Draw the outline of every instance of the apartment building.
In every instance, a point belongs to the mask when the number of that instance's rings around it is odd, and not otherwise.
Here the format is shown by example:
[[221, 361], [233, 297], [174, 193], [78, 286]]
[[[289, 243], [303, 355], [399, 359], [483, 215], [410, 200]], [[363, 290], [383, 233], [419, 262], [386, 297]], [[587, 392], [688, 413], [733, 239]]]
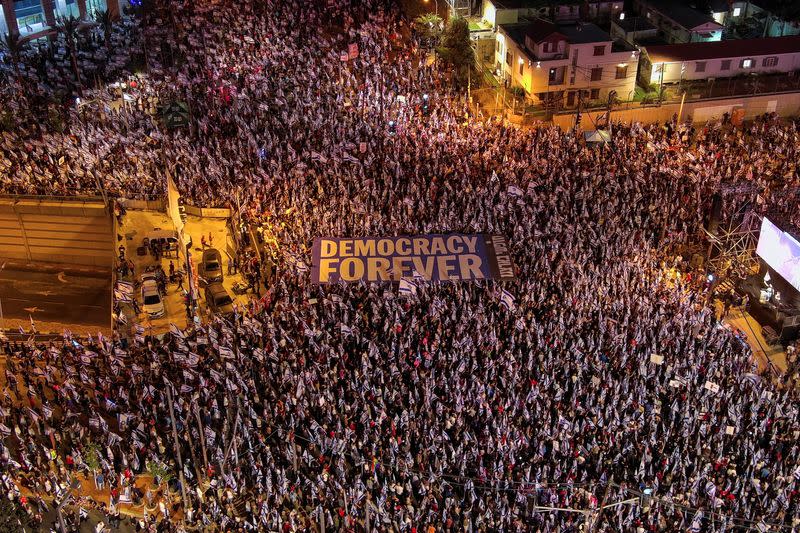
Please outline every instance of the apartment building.
[[495, 56], [495, 70], [508, 87], [522, 87], [527, 97], [535, 103], [551, 105], [560, 108], [575, 108], [578, 104], [579, 96], [586, 103], [600, 103], [607, 99], [611, 91], [615, 91], [619, 99], [628, 99], [634, 91], [639, 55], [637, 49], [622, 41], [614, 41], [608, 33], [591, 23], [554, 23], [541, 18], [529, 22], [499, 25], [496, 37]]

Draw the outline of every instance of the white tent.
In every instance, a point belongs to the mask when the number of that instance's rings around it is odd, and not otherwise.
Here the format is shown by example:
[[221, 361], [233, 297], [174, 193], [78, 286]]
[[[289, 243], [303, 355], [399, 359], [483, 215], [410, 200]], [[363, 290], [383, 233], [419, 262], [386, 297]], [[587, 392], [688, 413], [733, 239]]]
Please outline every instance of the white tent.
[[584, 131], [584, 138], [586, 143], [599, 143], [606, 144], [611, 141], [611, 133], [607, 130], [596, 130], [592, 131]]

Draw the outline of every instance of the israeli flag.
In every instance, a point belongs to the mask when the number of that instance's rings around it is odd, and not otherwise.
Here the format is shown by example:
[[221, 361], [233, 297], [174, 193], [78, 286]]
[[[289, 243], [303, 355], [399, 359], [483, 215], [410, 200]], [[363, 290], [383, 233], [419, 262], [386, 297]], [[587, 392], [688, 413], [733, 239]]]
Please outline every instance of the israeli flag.
[[399, 283], [399, 293], [402, 295], [409, 296], [416, 295], [417, 289], [417, 285], [415, 281], [406, 278], [402, 278]]
[[518, 197], [522, 197], [524, 193], [521, 189], [515, 186], [511, 185], [509, 185], [507, 191], [509, 196]]
[[689, 531], [693, 533], [699, 533], [702, 528], [703, 512], [699, 509], [693, 518], [690, 526]]
[[500, 303], [504, 307], [510, 312], [516, 311], [516, 306], [515, 299], [507, 289], [503, 289], [501, 293]]
[[181, 339], [185, 338], [183, 333], [174, 323], [170, 323], [170, 333], [175, 336]]

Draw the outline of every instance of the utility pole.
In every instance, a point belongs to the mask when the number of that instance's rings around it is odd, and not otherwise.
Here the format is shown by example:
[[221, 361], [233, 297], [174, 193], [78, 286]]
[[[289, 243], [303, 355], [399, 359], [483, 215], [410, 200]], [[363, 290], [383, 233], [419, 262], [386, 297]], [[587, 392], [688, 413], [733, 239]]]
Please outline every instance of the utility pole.
[[594, 533], [601, 522], [604, 506], [610, 490], [611, 485], [613, 482], [613, 474], [607, 482], [606, 488], [596, 515], [589, 525], [587, 532], [590, 533]]
[[165, 386], [167, 393], [168, 403], [175, 447], [179, 466], [179, 476], [184, 507], [184, 512], [188, 511], [189, 507], [185, 484], [186, 485], [183, 472], [183, 465], [175, 419], [172, 394], [170, 386], [165, 378]]
[[370, 531], [370, 497], [371, 496], [367, 495], [365, 505], [365, 531], [368, 532]]
[[71, 497], [69, 493], [67, 493], [57, 507], [57, 515], [60, 529], [62, 533], [66, 533], [67, 531], [62, 512], [64, 506], [70, 501]]
[[223, 458], [220, 464], [221, 472], [224, 477], [225, 474], [225, 464], [230, 453], [236, 440], [237, 435], [236, 434], [238, 428], [239, 422], [240, 409], [237, 401], [237, 411], [234, 419], [231, 439], [224, 454]]
[[207, 476], [208, 468], [207, 450], [206, 447], [203, 427], [201, 418], [199, 412], [199, 405], [195, 402], [193, 406], [193, 410], [199, 427], [200, 439], [203, 457], [204, 462], [205, 472], [204, 476]]

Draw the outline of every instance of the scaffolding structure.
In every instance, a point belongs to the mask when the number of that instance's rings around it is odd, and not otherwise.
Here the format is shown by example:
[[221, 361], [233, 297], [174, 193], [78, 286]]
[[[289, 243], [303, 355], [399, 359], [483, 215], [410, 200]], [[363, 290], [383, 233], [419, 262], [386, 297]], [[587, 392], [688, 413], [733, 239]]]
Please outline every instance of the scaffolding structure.
[[[730, 278], [736, 278], [743, 279], [758, 269], [759, 263], [756, 251], [761, 223], [761, 216], [753, 210], [752, 202], [746, 202], [734, 215], [711, 231], [704, 229], [709, 244], [707, 254], [707, 271], [713, 273], [720, 284]], [[752, 190], [742, 191], [740, 186], [728, 187], [723, 193], [748, 193]]]

